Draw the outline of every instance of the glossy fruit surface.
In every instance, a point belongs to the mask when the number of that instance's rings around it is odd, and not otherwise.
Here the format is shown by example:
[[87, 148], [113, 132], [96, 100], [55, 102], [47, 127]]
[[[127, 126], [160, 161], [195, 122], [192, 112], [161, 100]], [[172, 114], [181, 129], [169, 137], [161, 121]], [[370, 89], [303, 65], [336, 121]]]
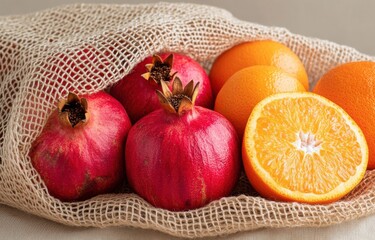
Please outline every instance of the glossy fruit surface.
[[161, 90], [160, 80], [165, 81], [170, 89], [173, 83], [174, 76], [178, 76], [184, 86], [193, 79], [200, 84], [200, 93], [196, 100], [196, 105], [205, 107], [212, 108], [213, 102], [212, 92], [210, 82], [207, 74], [203, 68], [194, 60], [186, 55], [175, 53], [164, 53], [148, 57], [136, 65], [132, 71], [112, 87], [109, 93], [119, 100], [127, 111], [133, 123], [134, 123], [147, 114], [157, 109], [161, 108], [157, 95], [155, 94], [156, 90]]
[[369, 147], [369, 158], [368, 169], [375, 169], [375, 122], [375, 94], [374, 90], [375, 86], [375, 62], [352, 62], [340, 65], [332, 69], [323, 75], [314, 88], [313, 92], [323, 96], [334, 102], [344, 109], [355, 121], [359, 125], [365, 136]]
[[[126, 145], [126, 172], [130, 186], [143, 198], [154, 206], [174, 211], [194, 209], [205, 205], [212, 201], [229, 195], [238, 179], [240, 170], [239, 147], [238, 139], [232, 124], [221, 115], [209, 109], [193, 105], [196, 94], [197, 85], [194, 89], [191, 83], [187, 85], [184, 90], [166, 94], [158, 94], [163, 104], [163, 108], [150, 113], [138, 121], [130, 130]], [[165, 84], [162, 90], [169, 89]]]
[[291, 75], [278, 68], [270, 66], [259, 66], [246, 67], [232, 75], [224, 85], [217, 96], [215, 102], [214, 110], [225, 116], [234, 126], [240, 138], [242, 137], [245, 126], [252, 110], [259, 101], [275, 93], [305, 91], [305, 89], [299, 81]]
[[328, 203], [338, 200], [348, 193], [362, 180], [366, 170], [368, 159], [368, 150], [365, 138], [359, 127], [345, 111], [330, 100], [313, 93], [305, 92], [301, 93], [286, 93], [276, 94], [261, 101], [254, 109], [247, 123], [243, 140], [242, 156], [246, 173], [252, 185], [264, 197], [275, 200], [304, 202], [309, 203]]
[[40, 135], [33, 143], [29, 155], [33, 165], [40, 175], [51, 195], [63, 201], [70, 201], [83, 200], [99, 194], [112, 191], [121, 183], [124, 174], [123, 165], [123, 158], [124, 146], [127, 134], [131, 126], [130, 121], [124, 109], [118, 101], [108, 94], [103, 92], [79, 97], [74, 94], [69, 94], [68, 99], [60, 101], [58, 109], [52, 113]]
[[270, 40], [260, 40], [258, 41], [252, 41], [239, 44], [227, 50], [217, 57], [214, 62], [210, 71], [210, 79], [214, 95], [216, 96], [226, 81], [236, 72], [246, 67], [257, 65], [264, 65], [277, 67], [291, 74], [300, 81], [307, 91], [309, 87], [308, 77], [304, 65], [296, 54], [284, 44]]

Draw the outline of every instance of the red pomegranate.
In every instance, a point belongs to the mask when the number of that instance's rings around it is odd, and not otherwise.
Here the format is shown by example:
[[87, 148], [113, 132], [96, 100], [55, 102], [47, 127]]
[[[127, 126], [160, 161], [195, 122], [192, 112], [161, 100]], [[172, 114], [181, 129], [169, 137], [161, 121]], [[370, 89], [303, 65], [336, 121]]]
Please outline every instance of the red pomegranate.
[[124, 147], [127, 134], [131, 126], [127, 113], [118, 101], [104, 91], [81, 97], [69, 92], [68, 98], [60, 101], [58, 105], [58, 109], [51, 114], [42, 132], [33, 143], [29, 155], [34, 167], [39, 173], [51, 195], [63, 201], [83, 200], [99, 194], [112, 191], [122, 182], [124, 173], [123, 164]]
[[161, 81], [163, 93], [158, 91], [158, 96], [162, 105], [163, 109], [156, 110], [139, 120], [130, 130], [126, 144], [125, 155], [126, 162], [125, 167], [129, 185], [138, 194], [154, 206], [174, 211], [194, 209], [202, 206], [214, 200], [229, 195], [238, 179], [240, 170], [239, 147], [239, 141], [233, 126], [220, 114], [209, 109], [194, 105], [198, 92], [199, 82], [195, 87], [192, 81], [183, 88], [180, 80], [175, 78], [172, 93], [165, 82]]
[[185, 55], [176, 53], [164, 53], [148, 57], [138, 64], [135, 67], [131, 72], [111, 88], [110, 93], [112, 95], [122, 103], [133, 123], [134, 123], [147, 114], [161, 107], [154, 90], [161, 90], [160, 81], [165, 81], [171, 89], [174, 76], [177, 75], [185, 86], [190, 80], [195, 79], [195, 81], [200, 83], [200, 94], [197, 96], [196, 105], [208, 108], [212, 108], [213, 102], [212, 92], [210, 82], [207, 74], [200, 64], [191, 58]]

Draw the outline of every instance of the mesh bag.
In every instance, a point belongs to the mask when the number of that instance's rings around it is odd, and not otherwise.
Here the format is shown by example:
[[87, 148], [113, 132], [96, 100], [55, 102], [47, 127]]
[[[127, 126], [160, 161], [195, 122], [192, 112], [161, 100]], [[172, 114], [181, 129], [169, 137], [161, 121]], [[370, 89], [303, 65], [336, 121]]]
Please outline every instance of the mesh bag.
[[223, 51], [240, 42], [258, 39], [271, 39], [287, 44], [302, 60], [308, 73], [311, 86], [329, 69], [345, 62], [359, 60], [375, 60], [351, 48], [326, 41], [293, 34], [284, 28], [268, 27], [238, 20], [225, 10], [201, 5], [160, 3], [151, 5], [70, 5], [22, 16], [9, 16], [0, 18], [0, 168], [0, 202], [38, 216], [68, 225], [101, 227], [112, 226], [128, 226], [153, 229], [179, 237], [195, 237], [214, 236], [266, 227], [324, 226], [358, 218], [375, 212], [375, 171], [368, 171], [360, 185], [342, 200], [328, 205], [312, 205], [269, 201], [256, 195], [243, 174], [233, 195], [213, 202], [199, 209], [183, 212], [171, 212], [153, 207], [135, 194], [125, 189], [121, 193], [100, 195], [86, 201], [69, 203], [62, 202], [50, 196], [38, 174], [32, 166], [28, 154], [31, 144], [41, 131], [49, 115], [56, 105], [58, 99], [65, 97], [69, 90], [80, 94], [91, 93], [107, 88], [120, 79], [145, 57], [154, 53], [164, 51], [175, 51], [184, 53], [199, 61], [208, 71], [214, 59]]

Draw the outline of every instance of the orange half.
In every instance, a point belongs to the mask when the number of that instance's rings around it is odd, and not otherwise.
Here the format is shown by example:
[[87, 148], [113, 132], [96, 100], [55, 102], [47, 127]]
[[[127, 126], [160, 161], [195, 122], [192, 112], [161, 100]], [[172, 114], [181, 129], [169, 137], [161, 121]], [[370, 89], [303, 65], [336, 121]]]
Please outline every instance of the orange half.
[[245, 129], [242, 152], [244, 165], [247, 176], [253, 187], [264, 197], [275, 200], [311, 203], [327, 203], [335, 201], [346, 195], [363, 179], [368, 163], [368, 147], [364, 136], [360, 128], [344, 110], [330, 100], [316, 94], [308, 92], [300, 93], [286, 93], [276, 94], [266, 98], [256, 105], [250, 116]]

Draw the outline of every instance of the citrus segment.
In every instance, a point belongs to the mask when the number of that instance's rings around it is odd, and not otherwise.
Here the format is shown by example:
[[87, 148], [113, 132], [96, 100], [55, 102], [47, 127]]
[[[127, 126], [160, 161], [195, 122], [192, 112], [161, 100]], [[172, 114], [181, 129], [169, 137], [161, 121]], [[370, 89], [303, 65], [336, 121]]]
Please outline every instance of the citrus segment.
[[291, 74], [300, 81], [307, 91], [309, 87], [308, 77], [303, 64], [299, 58], [290, 48], [283, 44], [272, 40], [259, 40], [257, 41], [251, 41], [242, 43], [234, 46], [224, 52], [216, 58], [211, 68], [210, 73], [211, 86], [215, 95], [217, 95], [223, 85], [234, 73], [246, 67], [257, 65], [264, 65], [277, 67]]
[[348, 114], [341, 108], [329, 100], [316, 94], [307, 92], [303, 93], [283, 93], [270, 96], [259, 103], [254, 109], [246, 126], [243, 141], [243, 158], [245, 170], [250, 182], [259, 193], [265, 197], [277, 200], [292, 201], [311, 203], [328, 203], [339, 199], [348, 193], [360, 182], [364, 175], [367, 167], [368, 155], [367, 143], [361, 130]]

